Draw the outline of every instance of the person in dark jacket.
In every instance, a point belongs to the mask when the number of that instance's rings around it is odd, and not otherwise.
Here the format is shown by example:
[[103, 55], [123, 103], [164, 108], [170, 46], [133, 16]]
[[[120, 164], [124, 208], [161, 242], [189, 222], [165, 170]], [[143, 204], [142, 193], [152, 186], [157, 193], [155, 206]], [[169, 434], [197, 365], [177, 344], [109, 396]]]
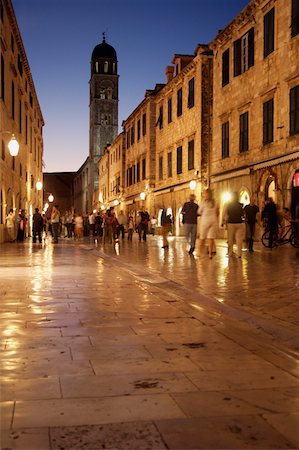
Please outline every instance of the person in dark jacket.
[[259, 214], [259, 207], [256, 205], [253, 197], [251, 197], [250, 202], [249, 204], [244, 207], [245, 218], [246, 226], [246, 234], [249, 252], [254, 252], [253, 247], [255, 231], [256, 221], [257, 223], [257, 218]]
[[272, 248], [273, 246], [274, 235], [277, 234], [278, 230], [278, 220], [277, 207], [272, 198], [270, 197], [267, 202], [262, 212], [262, 218], [265, 224], [266, 229], [269, 231], [269, 248]]
[[238, 193], [234, 192], [232, 195], [232, 200], [225, 205], [223, 214], [224, 222], [227, 226], [228, 242], [228, 256], [233, 256], [233, 246], [235, 242], [237, 246], [237, 255], [240, 259], [242, 255], [242, 247], [245, 236], [244, 215], [244, 211], [243, 206], [238, 200]]
[[35, 212], [33, 215], [33, 224], [32, 231], [33, 243], [36, 243], [36, 236], [38, 236], [39, 243], [42, 243], [42, 238], [43, 224], [44, 224], [42, 216], [39, 212], [39, 208], [35, 208]]
[[189, 201], [184, 203], [183, 207], [181, 212], [183, 216], [183, 221], [185, 233], [186, 240], [188, 244], [190, 244], [189, 254], [192, 255], [195, 249], [195, 245], [197, 234], [197, 227], [198, 209], [198, 205], [195, 201], [195, 195], [190, 193]]

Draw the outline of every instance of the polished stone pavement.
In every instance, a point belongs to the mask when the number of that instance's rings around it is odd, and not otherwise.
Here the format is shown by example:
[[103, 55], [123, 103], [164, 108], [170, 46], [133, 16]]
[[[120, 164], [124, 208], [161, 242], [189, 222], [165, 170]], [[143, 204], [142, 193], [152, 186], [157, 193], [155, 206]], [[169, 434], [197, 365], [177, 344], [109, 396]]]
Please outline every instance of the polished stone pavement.
[[183, 238], [169, 238], [169, 250], [162, 249], [161, 237], [150, 236], [146, 242], [139, 242], [135, 235], [132, 243], [123, 240], [115, 245], [98, 245], [88, 238], [78, 242], [61, 238], [59, 245], [53, 245], [50, 239], [45, 245], [31, 244], [29, 239], [23, 244], [4, 244], [0, 246], [1, 384], [1, 449], [64, 449], [276, 449], [299, 448], [299, 327], [299, 289], [298, 250], [285, 246], [272, 251], [264, 249], [257, 243], [253, 255], [244, 251], [241, 259], [226, 256], [225, 241], [217, 241], [217, 253], [211, 261], [206, 254], [189, 256]]

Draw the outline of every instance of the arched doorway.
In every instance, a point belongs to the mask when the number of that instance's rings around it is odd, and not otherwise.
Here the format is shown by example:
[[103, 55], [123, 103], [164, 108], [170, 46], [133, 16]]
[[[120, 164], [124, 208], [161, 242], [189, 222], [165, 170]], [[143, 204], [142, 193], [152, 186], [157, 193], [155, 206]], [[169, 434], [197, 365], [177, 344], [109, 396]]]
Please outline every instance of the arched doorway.
[[267, 180], [265, 190], [265, 198], [266, 202], [271, 197], [276, 204], [277, 199], [276, 196], [276, 188], [275, 181], [274, 177], [270, 176]]
[[293, 218], [299, 218], [299, 169], [297, 169], [294, 174], [292, 182], [291, 201], [291, 213]]
[[248, 190], [246, 189], [242, 189], [239, 195], [239, 200], [243, 205], [243, 207], [249, 204], [250, 202], [250, 195]]

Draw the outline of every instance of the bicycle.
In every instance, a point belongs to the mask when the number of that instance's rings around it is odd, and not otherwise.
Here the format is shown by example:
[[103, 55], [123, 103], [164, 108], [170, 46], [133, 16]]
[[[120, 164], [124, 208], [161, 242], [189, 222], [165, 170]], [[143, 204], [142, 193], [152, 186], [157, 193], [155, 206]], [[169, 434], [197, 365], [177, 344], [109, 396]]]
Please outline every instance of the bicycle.
[[[273, 232], [272, 248], [283, 245], [289, 243], [295, 248], [299, 248], [299, 240], [298, 231], [296, 234], [295, 227], [299, 225], [294, 222], [284, 226], [278, 225], [278, 230], [275, 232]], [[269, 237], [270, 233], [269, 229], [266, 229], [262, 236], [261, 240], [263, 245], [267, 248], [271, 248], [269, 244]]]

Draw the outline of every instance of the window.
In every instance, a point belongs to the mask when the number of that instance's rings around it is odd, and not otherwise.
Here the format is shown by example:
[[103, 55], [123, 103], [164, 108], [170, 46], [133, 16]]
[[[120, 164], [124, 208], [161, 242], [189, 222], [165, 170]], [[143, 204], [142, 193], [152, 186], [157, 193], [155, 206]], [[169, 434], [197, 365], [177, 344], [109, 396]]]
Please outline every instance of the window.
[[247, 71], [250, 67], [254, 65], [254, 28], [251, 28], [243, 37], [234, 42], [234, 76], [237, 76]]
[[14, 172], [15, 168], [15, 158], [13, 155], [12, 160], [12, 169]]
[[293, 37], [299, 34], [299, 1], [297, 0], [292, 0], [292, 6], [291, 29], [291, 37]]
[[29, 102], [32, 108], [33, 104], [33, 98], [31, 93], [30, 91], [29, 98]]
[[15, 119], [15, 86], [13, 80], [12, 82], [12, 98], [11, 96], [12, 100], [12, 104], [11, 109], [12, 118]]
[[0, 21], [3, 22], [4, 16], [4, 10], [2, 0], [0, 0]]
[[23, 66], [21, 58], [19, 54], [18, 55], [18, 61], [17, 63], [19, 72], [22, 77], [23, 71]]
[[5, 160], [5, 143], [2, 139], [2, 160]]
[[140, 161], [138, 161], [137, 164], [136, 177], [136, 181], [137, 183], [140, 182]]
[[188, 85], [188, 107], [189, 109], [193, 107], [194, 107], [194, 76], [193, 78], [189, 80]]
[[0, 193], [0, 224], [3, 224], [3, 218], [4, 220], [3, 213], [3, 202], [4, 204], [3, 196], [3, 192], [1, 188]]
[[163, 156], [160, 156], [159, 159], [159, 180], [163, 180]]
[[146, 134], [146, 114], [143, 114], [142, 119], [142, 135], [145, 136]]
[[274, 51], [274, 28], [275, 10], [273, 7], [264, 17], [264, 58], [265, 58]]
[[105, 61], [104, 64], [104, 73], [108, 73], [108, 70], [109, 66], [108, 61]]
[[1, 83], [0, 92], [0, 96], [4, 102], [5, 97], [4, 92], [5, 94], [5, 82], [4, 84], [5, 78], [4, 62], [4, 58], [2, 54], [1, 57]]
[[177, 95], [177, 115], [178, 117], [182, 115], [182, 88], [180, 88], [179, 90], [178, 88]]
[[132, 125], [131, 130], [131, 143], [133, 146], [135, 139], [135, 127], [136, 126]]
[[172, 176], [172, 152], [168, 152], [167, 158], [168, 166], [168, 178], [171, 178]]
[[240, 115], [240, 124], [239, 143], [239, 150], [240, 152], [244, 152], [248, 150], [248, 112], [247, 112]]
[[143, 159], [142, 162], [142, 179], [143, 181], [146, 177], [146, 159]]
[[25, 144], [28, 144], [28, 117], [26, 113], [25, 120]]
[[22, 103], [20, 99], [19, 104], [19, 133], [22, 133]]
[[138, 119], [137, 124], [137, 138], [138, 142], [140, 140], [141, 124], [140, 119]]
[[230, 50], [229, 48], [223, 52], [222, 57], [222, 87], [228, 84], [229, 82], [229, 64], [230, 54]]
[[298, 133], [299, 133], [299, 85], [297, 85], [297, 86], [291, 89], [290, 92], [290, 135], [294, 135]]
[[20, 177], [22, 177], [23, 173], [22, 166], [21, 162], [20, 164]]
[[222, 124], [222, 157], [223, 159], [229, 157], [229, 123], [228, 121]]
[[159, 129], [162, 129], [163, 127], [163, 106], [162, 104], [159, 108], [159, 115], [157, 121], [156, 126], [159, 126]]
[[274, 103], [272, 98], [270, 100], [264, 103], [263, 106], [263, 144], [265, 145], [270, 143], [273, 142], [273, 107]]
[[126, 134], [126, 148], [128, 149], [130, 146], [130, 132], [129, 130]]
[[190, 170], [194, 169], [194, 140], [192, 140], [188, 142], [188, 170]]
[[172, 98], [169, 98], [168, 101], [168, 123], [171, 123], [172, 121]]
[[182, 172], [182, 146], [179, 146], [177, 149], [177, 174], [181, 174]]

